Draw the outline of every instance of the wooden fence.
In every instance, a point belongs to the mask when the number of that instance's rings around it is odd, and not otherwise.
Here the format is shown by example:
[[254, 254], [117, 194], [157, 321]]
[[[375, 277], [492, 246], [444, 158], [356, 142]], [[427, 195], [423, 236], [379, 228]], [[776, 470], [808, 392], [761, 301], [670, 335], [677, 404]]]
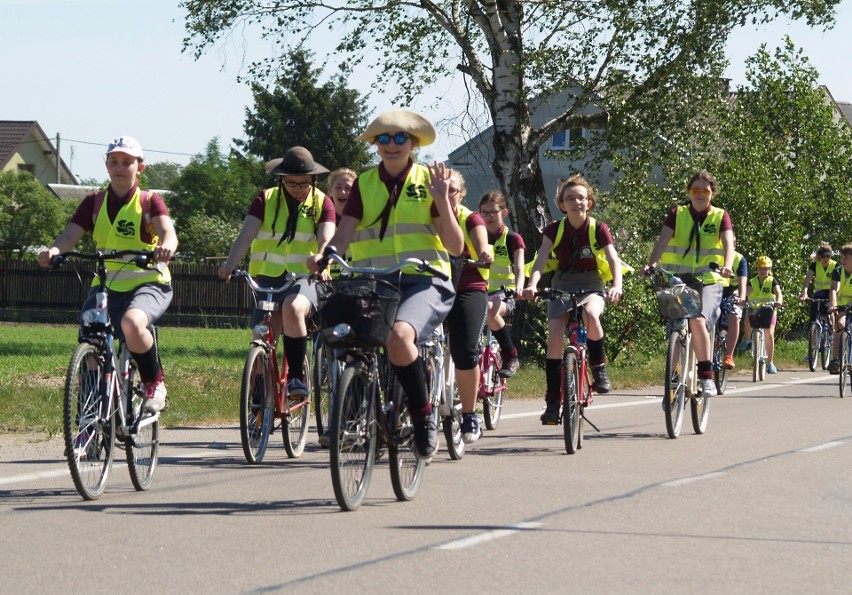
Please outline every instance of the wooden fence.
[[[4, 318], [18, 320], [43, 320], [53, 318], [74, 321], [87, 294], [95, 268], [89, 263], [68, 262], [60, 269], [50, 270], [39, 267], [35, 261], [7, 260], [0, 259], [0, 311]], [[200, 265], [173, 263], [170, 266], [174, 296], [164, 323], [171, 324], [180, 323], [217, 324], [216, 319], [230, 325], [235, 320], [247, 319], [251, 310], [251, 295], [244, 282], [223, 283], [216, 274], [217, 265], [207, 264]]]

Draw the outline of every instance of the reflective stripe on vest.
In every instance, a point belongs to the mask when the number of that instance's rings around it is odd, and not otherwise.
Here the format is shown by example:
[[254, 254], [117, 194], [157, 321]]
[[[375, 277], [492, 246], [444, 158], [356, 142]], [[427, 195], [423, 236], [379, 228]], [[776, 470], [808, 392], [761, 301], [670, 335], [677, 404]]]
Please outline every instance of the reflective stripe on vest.
[[[708, 267], [711, 262], [717, 262], [721, 267], [724, 263], [724, 249], [721, 238], [720, 228], [724, 213], [723, 209], [712, 207], [703, 223], [699, 227], [695, 223], [687, 205], [678, 207], [674, 233], [663, 253], [660, 262], [664, 268], [678, 275], [691, 274], [695, 271]], [[697, 277], [705, 284], [721, 283], [724, 278], [717, 273], [710, 271]], [[697, 227], [698, 233], [697, 239], [693, 232]]]
[[775, 302], [775, 297], [772, 291], [773, 277], [772, 275], [768, 275], [761, 284], [758, 277], [754, 277], [749, 281], [752, 291], [749, 297], [749, 301], [764, 303]]
[[491, 264], [489, 278], [488, 293], [498, 291], [504, 286], [508, 289], [515, 290], [515, 276], [511, 256], [507, 245], [508, 227], [504, 226], [501, 236], [497, 238], [494, 244], [494, 262]]
[[[98, 249], [105, 252], [115, 250], [155, 250], [159, 237], [152, 235], [151, 244], [144, 243], [141, 238], [143, 219], [141, 192], [138, 188], [133, 196], [118, 212], [113, 223], [109, 221], [107, 201], [103, 201], [97, 214], [92, 235]], [[129, 262], [132, 257], [123, 258], [124, 262], [107, 261], [106, 265], [107, 273], [107, 287], [111, 290], [122, 292], [131, 291], [140, 285], [153, 282], [168, 283], [171, 279], [168, 267], [160, 262], [155, 269], [141, 269]], [[92, 286], [97, 285], [97, 279], [93, 279]]]
[[[449, 276], [451, 272], [448, 252], [441, 241], [431, 215], [432, 197], [428, 190], [429, 174], [426, 167], [414, 163], [400, 191], [396, 205], [390, 211], [385, 237], [380, 239], [381, 215], [389, 199], [389, 193], [376, 168], [364, 172], [357, 179], [362, 200], [363, 210], [362, 217], [354, 233], [350, 247], [354, 266], [385, 268], [407, 258], [419, 258], [425, 260], [432, 266]], [[429, 273], [418, 273], [412, 269], [404, 273], [429, 275]]]
[[829, 290], [831, 286], [831, 276], [837, 264], [835, 260], [830, 260], [828, 267], [823, 268], [820, 261], [815, 261], [814, 291]]
[[[462, 230], [465, 244], [468, 253], [468, 257], [473, 260], [478, 260], [478, 255], [473, 244], [472, 239], [467, 228], [467, 221], [472, 211], [460, 204], [457, 207], [457, 216], [458, 222]], [[473, 268], [480, 277], [486, 281], [489, 279], [489, 268], [475, 267], [469, 267], [465, 264], [465, 268]]]
[[250, 276], [263, 275], [277, 278], [287, 272], [301, 274], [309, 272], [306, 263], [308, 256], [316, 254], [318, 249], [316, 232], [326, 194], [314, 187], [304, 201], [299, 203], [294, 237], [290, 242], [281, 241], [288, 224], [289, 216], [286, 199], [282, 198], [277, 217], [275, 213], [279, 195], [279, 188], [270, 188], [265, 191], [265, 205], [263, 222], [251, 245], [249, 272]]

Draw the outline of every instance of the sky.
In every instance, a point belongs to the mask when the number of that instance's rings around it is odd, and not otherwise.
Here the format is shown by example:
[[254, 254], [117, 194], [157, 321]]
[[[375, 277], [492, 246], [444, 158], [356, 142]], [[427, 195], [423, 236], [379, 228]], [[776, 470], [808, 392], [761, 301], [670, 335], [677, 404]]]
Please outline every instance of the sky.
[[[121, 135], [135, 136], [143, 145], [147, 163], [168, 161], [186, 164], [192, 155], [201, 154], [214, 136], [219, 138], [225, 151], [235, 138], [242, 138], [246, 108], [253, 104], [248, 86], [237, 82], [244, 46], [252, 57], [263, 56], [272, 50], [266, 41], [235, 36], [196, 59], [181, 52], [185, 17], [176, 0], [147, 0], [138, 3], [125, 0], [0, 0], [0, 54], [4, 62], [0, 77], [0, 120], [36, 120], [54, 144], [59, 133], [61, 157], [78, 178], [107, 179], [103, 161], [106, 143]], [[745, 83], [744, 59], [754, 53], [762, 42], [774, 49], [788, 33], [796, 45], [803, 48], [820, 75], [820, 83], [827, 86], [837, 101], [852, 101], [852, 76], [848, 76], [852, 44], [852, 0], [844, 0], [837, 12], [837, 24], [828, 33], [782, 19], [769, 26], [735, 31], [726, 50], [731, 64], [726, 74], [735, 86]], [[425, 109], [427, 104], [403, 106], [421, 110], [433, 123], [462, 109], [453, 103], [453, 89], [438, 89], [447, 99], [439, 114]], [[439, 131], [438, 142], [429, 148], [432, 156], [444, 160], [460, 141]], [[372, 91], [367, 104], [376, 114], [391, 107], [391, 98]], [[369, 93], [369, 76], [354, 76], [350, 85], [365, 94]]]

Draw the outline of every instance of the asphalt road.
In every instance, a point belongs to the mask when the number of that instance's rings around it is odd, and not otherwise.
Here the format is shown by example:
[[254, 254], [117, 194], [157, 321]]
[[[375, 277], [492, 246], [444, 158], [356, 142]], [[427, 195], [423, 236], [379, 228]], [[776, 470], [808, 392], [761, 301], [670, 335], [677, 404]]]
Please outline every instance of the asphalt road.
[[576, 455], [565, 455], [560, 427], [542, 427], [538, 421], [542, 402], [509, 400], [500, 427], [469, 447], [463, 461], [451, 461], [442, 450], [428, 468], [418, 497], [408, 504], [395, 501], [385, 460], [378, 463], [365, 504], [357, 512], [342, 513], [335, 504], [328, 468], [328, 453], [317, 446], [314, 434], [303, 457], [288, 461], [277, 434], [261, 466], [245, 465], [236, 427], [166, 429], [159, 464], [151, 491], [135, 493], [124, 465], [117, 462], [107, 490], [97, 502], [83, 502], [74, 489], [64, 461], [61, 441], [0, 435], [0, 593], [206, 592], [393, 593], [849, 593], [852, 583], [852, 398], [839, 399], [836, 376], [787, 370], [756, 386], [745, 376], [734, 377], [726, 395], [713, 399], [707, 434], [694, 435], [687, 417], [680, 439], [667, 440], [657, 387], [600, 396], [587, 413], [601, 433], [586, 426], [584, 446]]

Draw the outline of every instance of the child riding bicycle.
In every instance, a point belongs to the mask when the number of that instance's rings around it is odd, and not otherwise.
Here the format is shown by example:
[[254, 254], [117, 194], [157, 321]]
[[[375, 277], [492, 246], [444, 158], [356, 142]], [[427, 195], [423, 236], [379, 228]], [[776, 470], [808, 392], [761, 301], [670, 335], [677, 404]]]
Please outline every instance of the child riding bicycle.
[[[107, 262], [109, 298], [108, 305], [110, 319], [121, 323], [115, 327], [115, 338], [123, 337], [137, 365], [145, 390], [144, 411], [155, 413], [165, 408], [167, 394], [152, 326], [166, 311], [172, 299], [171, 277], [167, 266], [178, 245], [176, 233], [166, 205], [158, 194], [140, 190], [139, 179], [145, 168], [143, 151], [139, 141], [124, 135], [110, 142], [106, 155], [106, 168], [111, 181], [107, 190], [87, 195], [79, 205], [66, 227], [49, 248], [39, 253], [37, 262], [46, 268], [54, 256], [72, 249], [86, 233], [91, 233], [99, 251], [123, 250], [151, 250], [155, 261], [159, 263], [156, 269], [140, 269], [131, 264], [120, 262]], [[83, 312], [94, 307], [97, 290], [95, 279], [83, 306]]]
[[[829, 295], [829, 312], [835, 312], [838, 305], [849, 306], [852, 302], [852, 265], [852, 243], [844, 245], [840, 251], [840, 266], [834, 268]], [[835, 335], [832, 350], [832, 359], [828, 367], [830, 374], [836, 375], [840, 373], [840, 363], [838, 357], [842, 333], [845, 328], [847, 312], [839, 312], [835, 320]]]
[[[782, 306], [783, 298], [779, 283], [772, 275], [772, 260], [767, 256], [761, 256], [756, 259], [757, 275], [750, 279], [747, 289], [747, 300], [752, 304], [769, 304], [773, 303], [777, 309]], [[777, 374], [777, 368], [773, 362], [774, 350], [774, 332], [777, 321], [777, 315], [773, 312], [766, 334], [766, 355], [769, 362], [766, 371], [770, 374]], [[752, 341], [745, 339], [751, 336], [751, 326], [750, 319], [746, 318], [744, 329], [744, 341], [746, 341], [746, 350], [750, 345]]]
[[734, 251], [733, 268], [735, 272], [735, 278], [725, 279], [726, 283], [723, 292], [723, 300], [733, 295], [737, 296], [731, 306], [731, 310], [728, 314], [727, 322], [728, 326], [728, 332], [726, 336], [726, 352], [722, 366], [730, 370], [735, 368], [733, 357], [740, 330], [740, 323], [743, 312], [742, 306], [746, 299], [746, 287], [748, 280], [748, 265], [747, 260], [741, 253]]

